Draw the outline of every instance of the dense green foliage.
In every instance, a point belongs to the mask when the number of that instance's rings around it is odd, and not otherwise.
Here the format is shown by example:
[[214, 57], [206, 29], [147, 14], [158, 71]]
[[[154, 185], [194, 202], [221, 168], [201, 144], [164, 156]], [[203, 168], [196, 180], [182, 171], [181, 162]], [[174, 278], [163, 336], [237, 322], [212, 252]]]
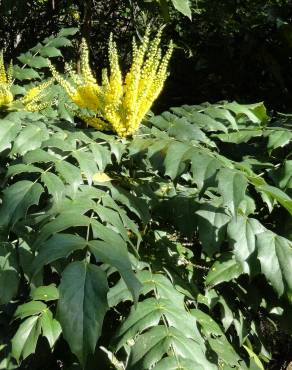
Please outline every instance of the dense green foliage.
[[[292, 200], [291, 163], [291, 119], [285, 116], [269, 117], [262, 103], [247, 105], [224, 101], [215, 104], [187, 105], [173, 108], [159, 115], [149, 114], [133, 138], [120, 138], [109, 132], [102, 133], [74, 120], [66, 108], [66, 97], [58, 85], [53, 85], [48, 92], [54, 104], [40, 113], [17, 111], [0, 113], [0, 170], [1, 174], [0, 243], [0, 369], [79, 369], [111, 368], [132, 370], [205, 369], [263, 369], [277, 361], [278, 340], [291, 341], [292, 258], [291, 229]], [[22, 65], [14, 68], [16, 94], [23, 94], [28, 82], [44, 78], [49, 59], [60, 56], [77, 30], [71, 28], [60, 31], [56, 38], [49, 38], [18, 58]], [[292, 358], [281, 358], [283, 364]]]

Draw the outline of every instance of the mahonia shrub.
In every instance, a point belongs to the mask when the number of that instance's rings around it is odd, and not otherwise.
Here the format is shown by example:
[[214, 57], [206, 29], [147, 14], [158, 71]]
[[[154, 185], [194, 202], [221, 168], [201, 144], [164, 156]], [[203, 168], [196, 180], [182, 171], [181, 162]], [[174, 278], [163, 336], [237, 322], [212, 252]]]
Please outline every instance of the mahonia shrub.
[[90, 110], [94, 115], [89, 115], [79, 114], [82, 119], [89, 125], [101, 130], [111, 130], [123, 137], [129, 136], [137, 131], [142, 120], [162, 90], [165, 81], [167, 77], [167, 71], [168, 63], [172, 53], [173, 45], [171, 42], [164, 56], [159, 46], [161, 41], [161, 30], [152, 41], [149, 37], [150, 29], [148, 27], [140, 46], [139, 47], [133, 39], [132, 63], [129, 71], [124, 78], [120, 69], [118, 57], [118, 53], [116, 45], [111, 35], [109, 41], [108, 51], [109, 61], [109, 70], [104, 69], [102, 72], [101, 85], [99, 85], [90, 68], [89, 59], [88, 47], [84, 39], [82, 42], [81, 55], [81, 73], [79, 74], [69, 67], [70, 81], [65, 79], [51, 66], [52, 73], [55, 78], [65, 90], [70, 98], [78, 107]]
[[[142, 121], [134, 138], [102, 131], [93, 127], [81, 128], [60, 110], [64, 96], [57, 84], [48, 88], [59, 94], [57, 104], [38, 112], [30, 112], [24, 109], [3, 113], [0, 124], [0, 369], [77, 369], [158, 370], [276, 369], [286, 366], [291, 359], [288, 349], [291, 344], [292, 251], [291, 224], [292, 206], [291, 117], [275, 116], [272, 121], [262, 103], [243, 105], [235, 102], [175, 107], [159, 115], [150, 115]], [[41, 81], [41, 70], [49, 65], [48, 58], [60, 56], [59, 46], [70, 46], [69, 36], [77, 31], [67, 28], [18, 58], [24, 68], [13, 66], [14, 77]], [[12, 85], [25, 94], [31, 87], [21, 90], [21, 83]], [[90, 72], [87, 58], [81, 68]], [[81, 77], [73, 73], [72, 79]]]

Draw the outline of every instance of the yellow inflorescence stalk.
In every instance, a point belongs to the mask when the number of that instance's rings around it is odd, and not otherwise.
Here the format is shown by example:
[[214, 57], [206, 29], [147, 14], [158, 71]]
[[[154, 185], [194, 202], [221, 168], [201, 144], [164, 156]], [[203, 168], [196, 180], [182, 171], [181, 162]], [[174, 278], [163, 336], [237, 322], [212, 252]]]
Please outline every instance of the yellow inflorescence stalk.
[[6, 72], [4, 63], [3, 52], [1, 52], [0, 55], [0, 107], [3, 106], [9, 105], [13, 100], [13, 96], [10, 90], [11, 86], [11, 71], [10, 73], [11, 68], [9, 68], [9, 72], [7, 74]]
[[161, 91], [168, 74], [167, 69], [168, 65], [173, 49], [173, 45], [171, 42], [166, 53], [163, 57], [160, 47], [162, 30], [159, 31], [154, 39], [150, 41], [150, 28], [147, 28], [140, 47], [133, 39], [132, 64], [124, 79], [119, 66], [119, 61], [117, 48], [112, 36], [110, 36], [108, 49], [109, 63], [109, 69], [102, 70], [101, 86], [99, 85], [94, 77], [89, 65], [89, 57], [88, 48], [85, 40], [82, 40], [81, 49], [81, 73], [78, 74], [69, 68], [70, 82], [63, 78], [51, 65], [51, 70], [54, 77], [65, 90], [73, 102], [81, 108], [90, 110], [93, 115], [76, 114], [81, 118], [89, 125], [101, 130], [106, 130], [110, 129], [122, 137], [129, 136], [136, 132], [142, 120]]
[[0, 108], [4, 106], [10, 109], [16, 109], [20, 108], [28, 111], [39, 111], [45, 108], [51, 103], [39, 101], [45, 96], [46, 90], [54, 80], [50, 79], [49, 81], [44, 82], [39, 85], [29, 89], [23, 97], [15, 100], [11, 91], [12, 84], [13, 66], [11, 62], [6, 72], [4, 63], [3, 52], [1, 52], [0, 55]]

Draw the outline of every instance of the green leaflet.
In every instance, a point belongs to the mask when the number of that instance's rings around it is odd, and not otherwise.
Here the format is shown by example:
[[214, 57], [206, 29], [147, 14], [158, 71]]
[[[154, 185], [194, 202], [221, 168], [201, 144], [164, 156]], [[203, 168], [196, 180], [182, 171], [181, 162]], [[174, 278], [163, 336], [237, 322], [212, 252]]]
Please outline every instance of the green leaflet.
[[17, 292], [20, 279], [19, 268], [17, 258], [17, 254], [15, 249], [12, 245], [8, 243], [0, 242], [0, 303], [1, 305], [9, 303], [16, 294]]
[[260, 262], [262, 272], [273, 287], [279, 296], [283, 295], [285, 293], [291, 301], [292, 287], [292, 276], [291, 272], [292, 254], [292, 247], [290, 241], [267, 230], [266, 232], [262, 233], [257, 236], [258, 252], [258, 258]]
[[96, 266], [82, 262], [73, 262], [64, 270], [59, 288], [60, 296], [58, 303], [58, 318], [62, 327], [63, 334], [73, 352], [82, 364], [86, 363], [87, 356], [94, 351], [101, 332], [104, 316], [108, 308], [106, 296], [108, 287], [105, 273]]

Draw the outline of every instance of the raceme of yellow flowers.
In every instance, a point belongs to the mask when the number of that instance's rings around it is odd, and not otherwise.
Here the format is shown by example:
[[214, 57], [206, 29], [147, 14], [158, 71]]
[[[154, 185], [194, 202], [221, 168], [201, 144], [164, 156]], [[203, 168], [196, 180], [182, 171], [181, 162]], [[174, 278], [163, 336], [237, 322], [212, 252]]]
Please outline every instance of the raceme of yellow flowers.
[[101, 130], [111, 130], [115, 132], [120, 136], [125, 137], [133, 134], [138, 128], [144, 116], [149, 110], [153, 103], [160, 93], [168, 74], [167, 69], [170, 58], [173, 50], [173, 45], [171, 41], [166, 52], [163, 57], [160, 47], [161, 37], [161, 29], [153, 40], [150, 40], [150, 30], [148, 27], [140, 45], [133, 41], [132, 63], [130, 68], [124, 79], [120, 69], [116, 44], [113, 39], [111, 34], [108, 47], [109, 65], [109, 71], [103, 69], [102, 74], [101, 84], [99, 84], [93, 75], [89, 63], [89, 54], [87, 45], [84, 39], [82, 42], [81, 55], [81, 66], [79, 74], [73, 71], [71, 67], [67, 68], [71, 78], [70, 82], [60, 76], [60, 75], [52, 65], [51, 70], [54, 77], [65, 90], [71, 99], [78, 107], [84, 108], [92, 112], [95, 116], [79, 114], [80, 117], [89, 125]]
[[29, 111], [39, 111], [47, 107], [51, 103], [45, 102], [41, 102], [41, 100], [45, 95], [45, 91], [50, 84], [54, 81], [51, 79], [29, 89], [23, 97], [16, 99], [15, 100], [11, 90], [13, 84], [12, 75], [13, 71], [13, 67], [11, 63], [9, 67], [6, 72], [3, 56], [3, 51], [0, 54], [0, 109], [4, 107], [8, 109], [23, 109]]

